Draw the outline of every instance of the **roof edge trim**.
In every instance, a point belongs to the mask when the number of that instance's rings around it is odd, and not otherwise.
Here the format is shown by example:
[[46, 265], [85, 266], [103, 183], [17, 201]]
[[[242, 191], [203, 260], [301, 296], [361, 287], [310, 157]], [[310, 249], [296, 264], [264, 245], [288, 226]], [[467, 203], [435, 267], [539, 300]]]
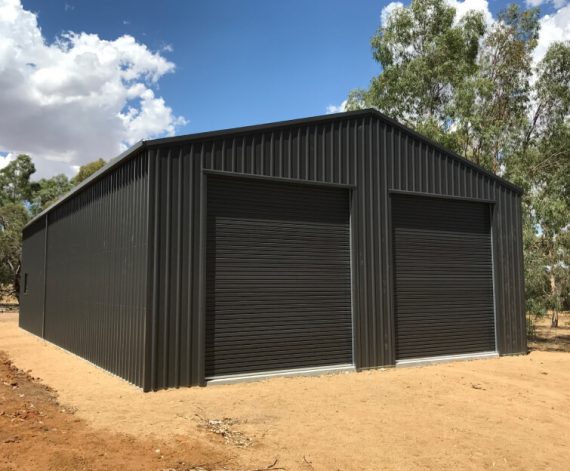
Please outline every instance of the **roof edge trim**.
[[145, 147], [145, 141], [139, 141], [128, 149], [123, 152], [116, 157], [112, 159], [104, 166], [62, 196], [41, 212], [32, 218], [23, 228], [24, 229], [43, 217], [56, 207], [83, 189], [102, 177], [121, 164], [125, 160], [133, 156], [133, 154]]
[[468, 166], [477, 171], [482, 173], [518, 194], [523, 194], [523, 189], [507, 180], [495, 174], [483, 167], [449, 149], [446, 148], [440, 144], [403, 124], [373, 108], [367, 109], [374, 113], [377, 117], [395, 127], [399, 127], [416, 138], [434, 147], [440, 151], [445, 153], [451, 157]]

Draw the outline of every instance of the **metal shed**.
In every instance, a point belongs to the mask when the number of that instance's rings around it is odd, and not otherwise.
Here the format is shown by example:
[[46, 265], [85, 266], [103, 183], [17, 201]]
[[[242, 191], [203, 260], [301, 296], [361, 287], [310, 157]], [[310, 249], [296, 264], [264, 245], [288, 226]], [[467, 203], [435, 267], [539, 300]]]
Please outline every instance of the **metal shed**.
[[134, 146], [30, 222], [24, 231], [20, 326], [142, 387], [145, 391], [274, 373], [376, 368], [429, 359], [526, 353], [520, 189], [376, 111], [366, 110], [142, 142]]

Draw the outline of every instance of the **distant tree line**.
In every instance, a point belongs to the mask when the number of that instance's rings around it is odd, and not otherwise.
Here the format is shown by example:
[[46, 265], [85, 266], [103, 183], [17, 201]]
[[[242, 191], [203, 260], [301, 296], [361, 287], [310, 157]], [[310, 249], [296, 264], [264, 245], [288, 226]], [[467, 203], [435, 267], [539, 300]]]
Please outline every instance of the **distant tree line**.
[[9, 295], [18, 296], [22, 241], [22, 229], [30, 219], [38, 214], [95, 172], [105, 165], [105, 161], [100, 159], [81, 166], [77, 174], [70, 179], [62, 174], [49, 178], [44, 178], [37, 180], [31, 180], [36, 170], [32, 160], [28, 155], [20, 154], [0, 171], [0, 295], [4, 296]]
[[524, 188], [524, 246], [527, 313], [532, 316], [552, 312], [552, 326], [558, 326], [558, 311], [569, 308], [570, 286], [570, 42], [554, 42], [538, 65], [532, 63], [539, 35], [539, 9], [523, 9], [516, 5], [509, 5], [491, 26], [487, 25], [481, 12], [471, 11], [458, 21], [455, 9], [442, 0], [413, 0], [409, 6], [393, 9], [371, 40], [373, 56], [382, 66], [381, 74], [372, 78], [369, 88], [352, 91], [349, 95], [347, 109], [374, 107], [475, 162]]

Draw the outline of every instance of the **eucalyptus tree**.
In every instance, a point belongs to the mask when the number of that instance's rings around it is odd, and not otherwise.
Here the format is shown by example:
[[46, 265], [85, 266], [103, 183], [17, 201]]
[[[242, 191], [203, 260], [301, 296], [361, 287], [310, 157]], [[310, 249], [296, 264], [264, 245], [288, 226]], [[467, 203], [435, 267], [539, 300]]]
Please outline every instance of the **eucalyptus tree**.
[[492, 23], [486, 23], [482, 15], [472, 10], [459, 18], [455, 9], [443, 0], [412, 0], [411, 4], [392, 9], [371, 40], [373, 56], [381, 66], [380, 74], [372, 78], [369, 88], [350, 91], [347, 109], [374, 107], [494, 172], [512, 180], [524, 188], [524, 232], [527, 311], [536, 313], [553, 310], [553, 325], [557, 326], [557, 311], [569, 303], [570, 281], [569, 268], [570, 208], [570, 44], [554, 43], [539, 65], [532, 64], [540, 32], [539, 9], [523, 9], [517, 5], [509, 5]]

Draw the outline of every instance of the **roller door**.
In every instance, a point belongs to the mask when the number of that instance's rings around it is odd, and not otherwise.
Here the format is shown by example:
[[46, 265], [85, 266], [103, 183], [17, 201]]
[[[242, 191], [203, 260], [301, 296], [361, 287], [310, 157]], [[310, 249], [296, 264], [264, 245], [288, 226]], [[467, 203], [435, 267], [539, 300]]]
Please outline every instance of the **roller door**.
[[392, 195], [393, 242], [395, 273], [396, 353], [397, 360], [448, 355], [495, 351], [492, 263], [492, 251], [490, 229], [490, 209], [488, 204], [433, 198], [423, 198], [411, 196]]
[[350, 268], [349, 202], [347, 190], [230, 178], [211, 177], [208, 181], [207, 232], [206, 378], [239, 374], [352, 363], [352, 338]]

